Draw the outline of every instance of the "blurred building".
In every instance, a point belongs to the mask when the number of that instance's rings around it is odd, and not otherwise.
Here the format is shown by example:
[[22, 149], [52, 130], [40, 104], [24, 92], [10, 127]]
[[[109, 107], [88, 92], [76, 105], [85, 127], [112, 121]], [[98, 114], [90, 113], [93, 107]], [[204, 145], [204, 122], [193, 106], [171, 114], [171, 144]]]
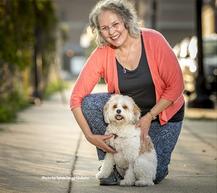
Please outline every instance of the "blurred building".
[[145, 15], [146, 26], [147, 26], [155, 28], [163, 34], [173, 47], [178, 41], [179, 41], [185, 37], [188, 36], [193, 35], [195, 32], [195, 0], [145, 0], [146, 4], [146, 6], [150, 8], [146, 10], [149, 12]]
[[59, 19], [61, 27], [62, 26], [66, 30], [68, 34], [68, 38], [67, 41], [72, 43], [75, 44], [80, 45], [80, 37], [83, 32], [85, 28], [88, 24], [88, 20], [89, 14], [95, 3], [99, 1], [96, 0], [53, 0], [55, 4], [57, 11], [57, 15]]
[[59, 30], [61, 38], [61, 42], [59, 44], [60, 55], [62, 65], [63, 73], [63, 77], [67, 79], [78, 75], [78, 73], [83, 64], [84, 60], [84, 50], [80, 44], [80, 38], [83, 33], [88, 25], [88, 20], [89, 14], [94, 5], [98, 0], [53, 0], [55, 6], [57, 11], [57, 15], [59, 22]]

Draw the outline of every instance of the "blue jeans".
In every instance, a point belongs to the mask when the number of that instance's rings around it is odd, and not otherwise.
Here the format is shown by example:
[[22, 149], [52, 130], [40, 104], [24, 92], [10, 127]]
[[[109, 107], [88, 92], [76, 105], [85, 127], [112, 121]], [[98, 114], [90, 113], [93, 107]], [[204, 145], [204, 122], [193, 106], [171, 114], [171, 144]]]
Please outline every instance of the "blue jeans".
[[[158, 162], [157, 169], [156, 180], [160, 181], [167, 175], [168, 171], [168, 166], [170, 162], [172, 152], [175, 146], [182, 127], [182, 121], [178, 122], [169, 122], [164, 125], [160, 125], [160, 123], [156, 121], [151, 123], [151, 126], [149, 130], [149, 134], [154, 144], [156, 150]], [[92, 94], [87, 96], [83, 99], [82, 106], [82, 111], [86, 119], [93, 134], [104, 135], [106, 128], [106, 124], [103, 117], [103, 108], [105, 104], [108, 100], [112, 94], [104, 93], [99, 93], [97, 94]], [[99, 160], [104, 160], [105, 152], [97, 148], [97, 152]]]

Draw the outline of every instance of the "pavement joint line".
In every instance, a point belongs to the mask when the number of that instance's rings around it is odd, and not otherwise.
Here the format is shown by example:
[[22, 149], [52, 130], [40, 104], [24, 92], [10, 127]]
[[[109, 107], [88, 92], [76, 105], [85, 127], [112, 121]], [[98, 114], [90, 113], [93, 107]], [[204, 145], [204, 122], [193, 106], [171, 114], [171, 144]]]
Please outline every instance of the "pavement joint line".
[[196, 175], [170, 175], [170, 178], [175, 177], [216, 177], [217, 175], [216, 174], [212, 174], [208, 175], [209, 174], [205, 175], [200, 175], [194, 174]]
[[189, 126], [185, 125], [186, 129], [196, 138], [204, 143], [214, 149], [217, 150], [217, 148], [209, 142], [205, 140], [200, 136], [193, 131], [192, 130]]
[[[71, 175], [70, 173], [71, 177], [70, 175], [71, 178], [74, 177], [74, 172], [76, 164], [78, 158], [78, 154], [77, 156], [78, 152], [81, 142], [83, 133], [82, 135], [82, 132], [80, 132], [78, 140], [75, 151], [75, 156], [73, 164], [72, 162]], [[70, 180], [69, 183], [67, 193], [71, 193], [72, 184], [72, 180]]]

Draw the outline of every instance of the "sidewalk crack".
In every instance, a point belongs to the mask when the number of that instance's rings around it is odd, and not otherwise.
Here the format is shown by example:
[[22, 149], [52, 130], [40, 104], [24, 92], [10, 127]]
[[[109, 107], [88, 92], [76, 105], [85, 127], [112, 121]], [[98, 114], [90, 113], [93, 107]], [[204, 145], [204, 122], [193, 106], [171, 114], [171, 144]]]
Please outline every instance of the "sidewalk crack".
[[[78, 157], [78, 151], [80, 147], [82, 137], [82, 133], [81, 131], [78, 139], [78, 142], [76, 146], [75, 154], [74, 163], [73, 161], [70, 175], [71, 179], [74, 177], [74, 172], [76, 164]], [[72, 180], [70, 180], [69, 183], [67, 193], [71, 193], [72, 184]]]

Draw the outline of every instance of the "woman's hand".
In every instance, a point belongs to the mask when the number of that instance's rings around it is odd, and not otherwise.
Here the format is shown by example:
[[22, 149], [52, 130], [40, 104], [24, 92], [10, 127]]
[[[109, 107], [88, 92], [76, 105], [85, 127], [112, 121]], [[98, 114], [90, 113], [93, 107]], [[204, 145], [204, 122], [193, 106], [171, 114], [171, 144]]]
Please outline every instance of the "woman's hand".
[[146, 137], [147, 136], [148, 136], [149, 129], [151, 124], [152, 118], [150, 114], [148, 112], [147, 114], [140, 118], [140, 119], [136, 125], [138, 128], [139, 126], [141, 130], [141, 134], [140, 137], [142, 143]]
[[104, 142], [107, 140], [111, 138], [112, 136], [113, 138], [113, 134], [105, 135], [97, 135], [91, 134], [91, 135], [86, 137], [89, 142], [99, 148], [108, 153], [116, 153], [116, 151]]

